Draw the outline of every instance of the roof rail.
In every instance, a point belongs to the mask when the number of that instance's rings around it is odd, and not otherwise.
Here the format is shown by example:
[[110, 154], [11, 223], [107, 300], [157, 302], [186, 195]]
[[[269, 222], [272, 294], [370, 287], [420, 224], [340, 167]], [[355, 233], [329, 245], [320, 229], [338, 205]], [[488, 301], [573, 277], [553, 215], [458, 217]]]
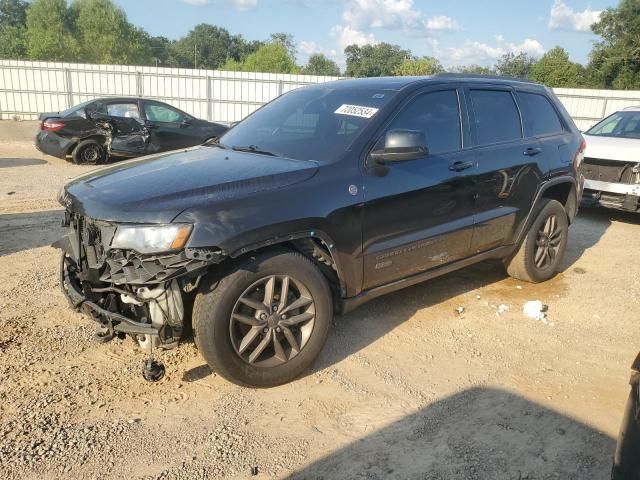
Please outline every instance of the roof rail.
[[446, 73], [439, 73], [433, 76], [438, 77], [461, 78], [473, 79], [486, 80], [496, 80], [515, 81], [523, 83], [537, 84], [537, 82], [524, 78], [513, 77], [509, 76], [493, 75], [466, 73], [444, 72]]

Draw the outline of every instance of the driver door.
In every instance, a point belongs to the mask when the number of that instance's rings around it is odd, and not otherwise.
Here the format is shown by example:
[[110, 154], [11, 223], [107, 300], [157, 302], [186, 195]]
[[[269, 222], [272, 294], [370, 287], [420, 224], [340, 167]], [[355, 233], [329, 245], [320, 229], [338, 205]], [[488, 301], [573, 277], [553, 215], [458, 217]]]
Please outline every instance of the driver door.
[[469, 135], [462, 89], [449, 86], [419, 92], [407, 101], [388, 124], [374, 150], [384, 141], [386, 132], [401, 129], [421, 131], [425, 133], [428, 153], [424, 158], [390, 163], [381, 168], [367, 168], [364, 175], [366, 201], [364, 209], [363, 236], [364, 266], [364, 289], [372, 288], [461, 259], [469, 255], [473, 230], [473, 191], [477, 166], [472, 152], [465, 148], [465, 140]]

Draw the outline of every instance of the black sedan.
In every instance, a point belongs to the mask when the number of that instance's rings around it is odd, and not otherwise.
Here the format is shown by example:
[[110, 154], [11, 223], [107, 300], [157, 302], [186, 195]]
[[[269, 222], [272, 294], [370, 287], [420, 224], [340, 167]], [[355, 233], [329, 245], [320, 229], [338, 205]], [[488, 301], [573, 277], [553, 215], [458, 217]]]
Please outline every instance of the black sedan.
[[104, 162], [113, 157], [128, 158], [198, 145], [217, 138], [228, 130], [227, 126], [198, 119], [167, 104], [153, 100], [134, 98], [106, 98], [88, 101], [58, 113], [44, 113], [40, 115], [41, 124], [36, 139], [36, 147], [44, 153], [61, 158], [71, 158], [74, 163], [92, 164]]

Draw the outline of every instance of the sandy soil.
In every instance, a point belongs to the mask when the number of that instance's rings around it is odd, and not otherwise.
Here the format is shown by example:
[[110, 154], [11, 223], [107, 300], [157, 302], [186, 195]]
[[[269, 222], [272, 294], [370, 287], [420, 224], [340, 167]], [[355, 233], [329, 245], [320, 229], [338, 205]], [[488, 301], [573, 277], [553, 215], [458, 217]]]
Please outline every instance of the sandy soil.
[[[202, 478], [493, 479], [607, 479], [628, 385], [629, 365], [640, 348], [640, 260], [639, 249], [640, 217], [602, 210], [583, 211], [573, 226], [562, 273], [546, 284], [530, 285], [507, 278], [499, 264], [481, 264], [373, 301], [348, 315], [337, 318], [322, 356], [306, 376], [288, 385], [268, 390], [250, 390], [231, 385], [210, 371], [189, 339], [163, 357], [168, 375], [158, 384], [148, 384], [139, 375], [144, 355], [128, 340], [99, 345], [92, 340], [93, 325], [69, 309], [57, 285], [57, 252], [48, 245], [60, 235], [60, 210], [54, 199], [58, 188], [69, 178], [87, 170], [37, 153], [27, 139], [0, 133], [0, 467], [0, 478], [140, 478], [179, 479]], [[548, 324], [524, 317], [521, 306], [534, 298], [549, 304]], [[502, 303], [508, 310], [497, 313]]]

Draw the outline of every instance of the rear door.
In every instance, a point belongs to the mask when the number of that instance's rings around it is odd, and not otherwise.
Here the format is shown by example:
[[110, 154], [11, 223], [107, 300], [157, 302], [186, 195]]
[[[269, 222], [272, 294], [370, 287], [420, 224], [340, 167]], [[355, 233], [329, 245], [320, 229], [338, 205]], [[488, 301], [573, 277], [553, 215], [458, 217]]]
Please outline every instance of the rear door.
[[461, 100], [461, 91], [455, 84], [422, 90], [406, 101], [380, 135], [381, 140], [387, 131], [398, 129], [419, 130], [425, 133], [429, 154], [423, 158], [390, 164], [383, 172], [365, 170], [365, 199], [363, 232], [364, 248], [364, 289], [371, 288], [460, 259], [468, 255], [473, 229], [473, 206], [472, 191], [474, 183], [475, 165], [472, 152], [465, 148], [467, 136], [465, 104]]
[[527, 215], [544, 171], [540, 163], [545, 156], [554, 153], [547, 151], [535, 137], [524, 139], [520, 114], [513, 89], [507, 86], [478, 86], [472, 85], [466, 91], [468, 99], [478, 169], [477, 182], [475, 192], [475, 225], [471, 247], [471, 252], [475, 254], [490, 250], [511, 242], [514, 232]]
[[142, 103], [146, 125], [150, 132], [150, 139], [148, 147], [149, 153], [159, 151], [163, 151], [176, 149], [198, 145], [203, 141], [201, 129], [199, 127], [199, 122], [186, 114], [165, 104], [157, 102], [143, 100]]

